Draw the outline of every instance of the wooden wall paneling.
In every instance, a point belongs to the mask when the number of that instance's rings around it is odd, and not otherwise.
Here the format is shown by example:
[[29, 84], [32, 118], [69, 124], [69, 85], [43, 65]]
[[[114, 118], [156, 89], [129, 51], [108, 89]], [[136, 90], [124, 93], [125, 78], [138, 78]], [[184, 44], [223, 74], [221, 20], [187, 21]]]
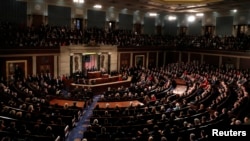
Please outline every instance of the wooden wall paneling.
[[237, 64], [237, 58], [235, 57], [231, 57], [223, 56], [222, 59], [222, 64], [226, 66], [227, 67], [232, 68], [236, 68]]
[[250, 58], [240, 58], [239, 67], [239, 68], [244, 69], [250, 69], [250, 65], [249, 61], [250, 63]]
[[164, 64], [164, 53], [162, 52], [158, 52], [158, 60], [157, 64], [158, 62], [158, 67], [162, 67]]
[[171, 55], [172, 57], [171, 52], [166, 52], [166, 55], [164, 59], [165, 59], [165, 65], [166, 65], [172, 62], [172, 60], [171, 57], [172, 59]]
[[147, 66], [146, 65], [146, 58], [148, 57], [146, 52], [141, 52], [143, 53], [134, 53], [133, 56], [133, 66], [136, 66], [136, 63], [142, 63], [143, 67]]
[[120, 67], [130, 67], [131, 66], [130, 61], [130, 59], [131, 53], [121, 53], [120, 56]]
[[135, 25], [134, 23], [134, 32], [138, 32], [136, 33], [141, 34], [142, 26], [140, 23], [136, 23]]
[[166, 56], [165, 61], [166, 59], [166, 65], [170, 63], [175, 63], [179, 61], [179, 52], [166, 52]]
[[37, 68], [36, 67], [37, 71], [36, 71], [38, 74], [43, 73], [51, 73], [53, 76], [54, 70], [54, 64], [55, 66], [54, 61], [54, 56], [37, 56], [36, 60]]
[[5, 80], [6, 72], [5, 74], [6, 70], [6, 67], [4, 66], [6, 66], [4, 58], [0, 57], [0, 66], [3, 66], [1, 67], [0, 68], [0, 78], [4, 78]]
[[212, 64], [217, 67], [219, 66], [219, 56], [211, 55], [204, 55], [203, 58], [203, 63], [208, 64]]
[[43, 24], [43, 15], [32, 15], [32, 26], [38, 28]]
[[149, 52], [148, 61], [148, 67], [151, 68], [153, 67], [154, 69], [156, 66], [157, 56], [157, 52]]
[[190, 62], [196, 61], [197, 62], [198, 60], [198, 63], [201, 63], [201, 54], [191, 53], [190, 56]]
[[[32, 63], [32, 59], [31, 55], [30, 57], [25, 57], [17, 56], [15, 57], [1, 57], [0, 60], [1, 60], [0, 63], [1, 67], [2, 65], [1, 70], [0, 77], [3, 77], [4, 80], [7, 80], [7, 71], [10, 71], [11, 70], [10, 66], [17, 64], [19, 65], [20, 64], [21, 69], [23, 69], [24, 72], [25, 70], [24, 74], [28, 75], [32, 75], [32, 69], [33, 71]], [[23, 66], [23, 62], [27, 63], [25, 64], [27, 65]], [[27, 68], [22, 68], [24, 67], [25, 67]], [[26, 75], [25, 77], [27, 77]]]
[[10, 79], [15, 78], [15, 80], [21, 79], [19, 80], [23, 79], [24, 76], [26, 79], [27, 75], [27, 60], [12, 60], [8, 61], [10, 60], [6, 61], [6, 76], [7, 80], [12, 80]]
[[185, 63], [189, 62], [188, 61], [188, 53], [184, 52], [181, 54], [181, 61]]
[[157, 26], [156, 27], [156, 34], [158, 35], [162, 35], [162, 27], [163, 26], [159, 25]]

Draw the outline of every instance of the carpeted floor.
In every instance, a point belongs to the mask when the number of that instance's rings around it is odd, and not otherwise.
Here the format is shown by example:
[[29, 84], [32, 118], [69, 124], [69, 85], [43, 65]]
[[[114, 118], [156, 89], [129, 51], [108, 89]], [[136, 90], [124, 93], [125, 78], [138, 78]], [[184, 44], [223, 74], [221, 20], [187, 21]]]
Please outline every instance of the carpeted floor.
[[83, 137], [83, 133], [86, 131], [86, 127], [90, 124], [90, 122], [89, 118], [91, 117], [93, 109], [94, 109], [96, 104], [100, 97], [101, 96], [97, 95], [93, 98], [93, 100], [92, 104], [83, 111], [84, 114], [81, 116], [79, 122], [75, 125], [77, 126], [73, 128], [70, 132], [66, 140], [67, 141], [81, 141]]

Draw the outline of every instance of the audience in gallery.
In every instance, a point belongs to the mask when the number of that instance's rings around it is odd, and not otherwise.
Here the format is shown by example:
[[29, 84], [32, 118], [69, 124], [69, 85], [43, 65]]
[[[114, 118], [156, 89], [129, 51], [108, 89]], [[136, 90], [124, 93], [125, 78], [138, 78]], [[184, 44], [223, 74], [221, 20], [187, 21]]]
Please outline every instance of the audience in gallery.
[[229, 35], [178, 35], [174, 36], [170, 35], [156, 35], [138, 34], [129, 30], [118, 29], [112, 30], [107, 30], [100, 28], [94, 27], [88, 28], [82, 31], [78, 29], [71, 28], [66, 26], [60, 26], [42, 25], [36, 28], [31, 26], [32, 27], [24, 27], [20, 28], [8, 22], [0, 22], [0, 41], [3, 48], [16, 47], [56, 47], [74, 45], [83, 45], [83, 44], [91, 46], [92, 42], [94, 42], [93, 46], [94, 45], [114, 45], [122, 47], [138, 47], [153, 46], [172, 47], [180, 49], [196, 48], [205, 49], [232, 50], [248, 50], [250, 46], [249, 40], [250, 36], [245, 34], [241, 34], [237, 36]]
[[[148, 69], [135, 67], [124, 67], [120, 72], [125, 72], [133, 77], [130, 87], [108, 88], [101, 96], [100, 101], [105, 101], [107, 106], [104, 109], [97, 106], [94, 110], [91, 119], [91, 123], [87, 131], [83, 135], [88, 141], [94, 138], [97, 139], [103, 137], [113, 140], [120, 138], [131, 140], [166, 140], [177, 140], [181, 137], [185, 140], [192, 138], [200, 139], [206, 137], [207, 131], [206, 125], [215, 125], [217, 124], [225, 126], [232, 125], [241, 125], [249, 122], [249, 81], [250, 79], [248, 70], [238, 70], [231, 68], [217, 67], [207, 64], [199, 64], [195, 62], [186, 63], [181, 62], [169, 64], [165, 67]], [[62, 138], [76, 125], [80, 117], [84, 115], [83, 108], [87, 108], [92, 101], [92, 97], [91, 90], [85, 89], [79, 89], [72, 91], [67, 91], [62, 77], [54, 78], [46, 74], [41, 74], [34, 76], [30, 76], [7, 83], [1, 79], [0, 91], [1, 93], [1, 117], [0, 121], [1, 127], [1, 132], [5, 138], [28, 137], [35, 135], [54, 140], [58, 135]], [[58, 105], [50, 105], [49, 101], [51, 97], [65, 97], [71, 99], [84, 99], [86, 104], [82, 109], [67, 103], [62, 107]], [[187, 89], [182, 95], [174, 94], [173, 83], [175, 79], [183, 79], [186, 83]], [[138, 100], [144, 105], [135, 105], [132, 101], [129, 107], [124, 108], [118, 106], [112, 109], [109, 105], [109, 102], [116, 101]], [[19, 136], [9, 136], [16, 133]], [[184, 132], [187, 128], [191, 132]], [[88, 131], [92, 131], [89, 136]]]

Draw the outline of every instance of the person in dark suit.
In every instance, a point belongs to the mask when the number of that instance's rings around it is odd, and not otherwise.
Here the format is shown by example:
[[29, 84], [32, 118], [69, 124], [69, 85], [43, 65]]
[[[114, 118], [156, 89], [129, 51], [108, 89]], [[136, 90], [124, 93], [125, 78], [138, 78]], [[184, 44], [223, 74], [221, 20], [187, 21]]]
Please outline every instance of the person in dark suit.
[[86, 131], [85, 131], [83, 136], [85, 137], [83, 138], [89, 139], [93, 139], [97, 137], [97, 135], [96, 131], [93, 130], [91, 124], [90, 126], [88, 126]]
[[107, 140], [107, 141], [111, 140], [111, 136], [110, 133], [107, 132], [105, 127], [102, 127], [101, 129], [101, 133], [97, 135], [97, 141], [99, 139], [103, 140]]
[[22, 79], [23, 79], [24, 75], [22, 74], [24, 73], [21, 67], [17, 64], [15, 65], [14, 76], [15, 80]]

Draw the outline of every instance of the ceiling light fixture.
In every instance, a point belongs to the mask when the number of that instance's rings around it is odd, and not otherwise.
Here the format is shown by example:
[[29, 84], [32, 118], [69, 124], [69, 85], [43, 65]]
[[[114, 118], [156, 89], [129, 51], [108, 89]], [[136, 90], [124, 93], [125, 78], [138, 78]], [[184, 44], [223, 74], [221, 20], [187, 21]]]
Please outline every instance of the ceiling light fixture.
[[157, 16], [157, 13], [149, 13], [149, 16], [153, 17]]
[[189, 16], [187, 20], [189, 21], [187, 22], [194, 22], [195, 20], [195, 16], [191, 15], [192, 16]]
[[98, 4], [94, 5], [93, 7], [97, 9], [101, 9], [102, 7], [102, 5]]
[[74, 3], [80, 3], [80, 4], [84, 3], [84, 0], [73, 0]]
[[202, 13], [197, 13], [196, 16], [199, 17], [203, 17], [205, 15]]
[[177, 17], [175, 16], [169, 16], [168, 19], [169, 21], [173, 21], [177, 19]]

